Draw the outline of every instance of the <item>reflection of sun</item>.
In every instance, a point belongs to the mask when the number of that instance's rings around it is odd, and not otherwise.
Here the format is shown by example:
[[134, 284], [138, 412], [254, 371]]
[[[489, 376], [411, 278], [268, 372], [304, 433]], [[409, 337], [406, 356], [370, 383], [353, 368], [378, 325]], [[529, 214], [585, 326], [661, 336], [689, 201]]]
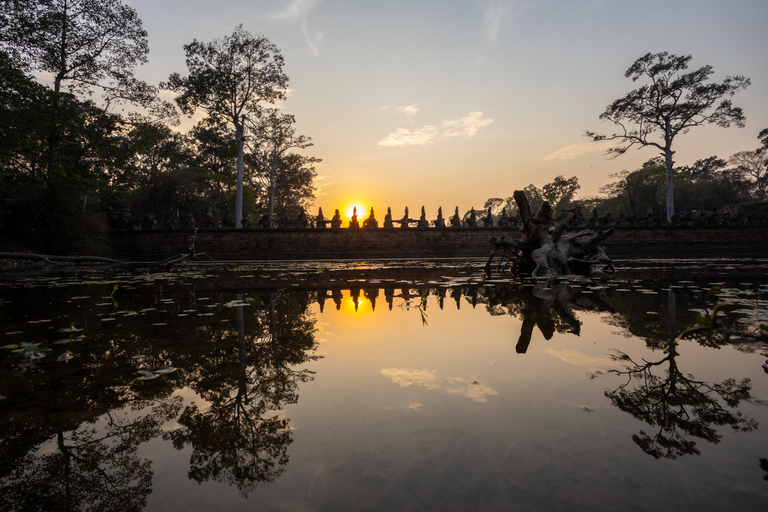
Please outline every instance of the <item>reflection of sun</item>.
[[364, 313], [371, 313], [371, 307], [370, 302], [361, 291], [357, 298], [358, 305], [356, 312], [355, 308], [355, 302], [350, 290], [345, 290], [343, 293], [344, 296], [341, 303], [341, 311], [346, 314], [357, 315]]

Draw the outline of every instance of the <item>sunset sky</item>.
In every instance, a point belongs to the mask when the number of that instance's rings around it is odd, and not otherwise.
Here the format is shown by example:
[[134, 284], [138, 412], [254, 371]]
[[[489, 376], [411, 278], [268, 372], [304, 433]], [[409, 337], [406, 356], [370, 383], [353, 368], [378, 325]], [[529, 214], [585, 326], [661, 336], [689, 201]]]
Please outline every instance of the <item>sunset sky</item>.
[[583, 131], [609, 132], [613, 127], [597, 120], [606, 105], [637, 86], [623, 74], [644, 53], [665, 51], [693, 55], [691, 70], [707, 64], [714, 66], [716, 81], [737, 73], [751, 78], [752, 86], [734, 97], [734, 104], [745, 109], [747, 128], [699, 127], [676, 139], [676, 161], [683, 165], [713, 155], [725, 158], [738, 151], [756, 149], [758, 131], [768, 127], [768, 2], [764, 0], [393, 0], [123, 0], [136, 9], [149, 33], [150, 61], [138, 71], [139, 77], [156, 84], [173, 72], [187, 73], [182, 45], [196, 39], [206, 42], [229, 34], [241, 22], [248, 31], [265, 35], [282, 50], [291, 91], [283, 108], [296, 116], [298, 132], [312, 137], [314, 146], [305, 153], [321, 158], [315, 208], [322, 206], [326, 216], [357, 203], [361, 220], [372, 205], [381, 219], [389, 205], [397, 219], [406, 205], [415, 217], [423, 204], [431, 220], [441, 205], [447, 217], [458, 204], [462, 212], [473, 206], [479, 209], [488, 197], [505, 197], [531, 183], [540, 186], [558, 175], [579, 177], [581, 197], [595, 195], [613, 172], [635, 168], [658, 153], [652, 148], [634, 150], [612, 161], [603, 155], [605, 147], [589, 142]]

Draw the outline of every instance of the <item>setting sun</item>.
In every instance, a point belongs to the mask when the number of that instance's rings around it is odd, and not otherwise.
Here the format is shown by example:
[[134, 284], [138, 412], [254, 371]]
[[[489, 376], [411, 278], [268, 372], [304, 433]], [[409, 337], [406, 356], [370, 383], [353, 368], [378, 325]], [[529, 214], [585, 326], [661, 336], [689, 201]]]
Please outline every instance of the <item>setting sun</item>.
[[363, 219], [364, 219], [369, 215], [370, 211], [370, 207], [365, 207], [362, 202], [357, 201], [349, 204], [344, 208], [342, 212], [345, 221], [344, 226], [348, 225], [349, 221], [352, 217], [354, 213], [354, 208], [357, 208], [358, 221], [362, 224]]

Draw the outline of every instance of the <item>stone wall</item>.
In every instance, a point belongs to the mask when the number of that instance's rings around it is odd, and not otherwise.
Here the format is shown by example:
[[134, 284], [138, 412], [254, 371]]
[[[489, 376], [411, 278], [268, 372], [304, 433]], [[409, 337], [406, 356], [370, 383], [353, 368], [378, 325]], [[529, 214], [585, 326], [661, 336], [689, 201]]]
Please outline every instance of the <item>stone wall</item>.
[[[250, 229], [237, 230], [231, 229], [199, 230], [196, 239], [196, 252], [204, 252], [215, 260], [350, 259], [484, 257], [490, 253], [491, 247], [487, 241], [490, 236], [519, 236], [515, 228], [480, 228], [376, 229], [372, 230], [343, 228], [338, 230], [324, 229], [276, 229], [272, 230]], [[615, 234], [606, 241], [606, 251], [610, 257], [715, 257], [721, 256], [760, 257], [768, 256], [768, 226], [733, 226], [680, 227], [615, 227]], [[192, 232], [183, 230], [115, 231], [108, 236], [109, 251], [113, 257], [137, 261], [158, 261], [187, 251]]]

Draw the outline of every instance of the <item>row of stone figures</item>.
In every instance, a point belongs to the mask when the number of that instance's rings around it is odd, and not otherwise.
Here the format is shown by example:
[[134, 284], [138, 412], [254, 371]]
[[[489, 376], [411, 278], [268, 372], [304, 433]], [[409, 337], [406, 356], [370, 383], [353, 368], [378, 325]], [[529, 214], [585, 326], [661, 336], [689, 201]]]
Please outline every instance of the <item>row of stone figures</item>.
[[[671, 219], [671, 225], [678, 226], [728, 225], [737, 224], [768, 224], [768, 204], [762, 203], [727, 206], [717, 211], [693, 210], [675, 212]], [[610, 208], [606, 208], [603, 215], [599, 214], [597, 208], [593, 208], [589, 219], [584, 219], [580, 207], [576, 209], [577, 217], [574, 225], [599, 226], [668, 226], [666, 206], [656, 209], [649, 206], [644, 216], [639, 216], [633, 211], [628, 215], [621, 205], [618, 214], [615, 218]]]
[[[479, 219], [473, 207], [466, 219], [462, 219], [457, 206], [454, 215], [446, 220], [443, 216], [442, 207], [438, 208], [437, 218], [431, 221], [427, 219], [425, 209], [422, 205], [420, 219], [410, 218], [408, 207], [405, 207], [404, 216], [399, 219], [393, 219], [391, 210], [388, 206], [383, 222], [383, 228], [394, 228], [397, 223], [400, 228], [407, 229], [413, 224], [417, 228], [426, 229], [431, 225], [435, 227], [478, 227], [478, 220], [484, 228], [496, 226], [510, 227], [519, 225], [519, 218], [515, 216], [508, 216], [505, 208], [496, 223], [489, 207], [487, 215]], [[375, 216], [374, 208], [370, 209], [369, 216], [362, 221], [362, 227], [358, 218], [357, 209], [355, 206], [348, 227], [352, 229], [370, 229], [379, 227], [379, 223]], [[316, 218], [316, 227], [338, 229], [342, 227], [342, 221], [338, 208], [331, 220], [324, 217], [321, 207]]]
[[[199, 226], [193, 213], [181, 214], [178, 209], [170, 207], [160, 223], [155, 215], [149, 213], [137, 221], [133, 221], [128, 207], [111, 198], [102, 198], [102, 206], [106, 213], [110, 227], [115, 230], [194, 229], [200, 227], [204, 229], [235, 228], [235, 221], [231, 213], [226, 212], [217, 222], [209, 206]], [[518, 214], [508, 214], [505, 208], [498, 217], [493, 216], [490, 207], [481, 218], [472, 207], [466, 218], [462, 218], [457, 207], [453, 216], [447, 219], [443, 217], [442, 208], [438, 208], [437, 218], [431, 221], [427, 219], [424, 206], [418, 219], [412, 219], [406, 206], [403, 218], [393, 219], [390, 207], [384, 218], [382, 228], [394, 228], [397, 224], [400, 228], [457, 227], [493, 227], [516, 228], [521, 224]], [[671, 219], [674, 225], [768, 224], [768, 204], [728, 206], [716, 212], [706, 212], [702, 210], [676, 212]], [[666, 208], [654, 209], [650, 206], [645, 215], [626, 214], [623, 205], [615, 217], [607, 207], [601, 216], [594, 207], [589, 218], [583, 216], [580, 206], [576, 208], [575, 226], [667, 226]], [[242, 228], [258, 227], [265, 229], [272, 227], [285, 229], [292, 228], [321, 228], [341, 229], [343, 224], [339, 210], [329, 219], [325, 217], [321, 207], [316, 217], [310, 218], [302, 207], [294, 220], [288, 217], [286, 210], [272, 222], [268, 214], [262, 215], [255, 227], [251, 215], [246, 215], [242, 221]], [[372, 207], [368, 217], [359, 221], [356, 207], [347, 228], [356, 229], [370, 229], [380, 227]], [[572, 210], [564, 210], [562, 218]]]

